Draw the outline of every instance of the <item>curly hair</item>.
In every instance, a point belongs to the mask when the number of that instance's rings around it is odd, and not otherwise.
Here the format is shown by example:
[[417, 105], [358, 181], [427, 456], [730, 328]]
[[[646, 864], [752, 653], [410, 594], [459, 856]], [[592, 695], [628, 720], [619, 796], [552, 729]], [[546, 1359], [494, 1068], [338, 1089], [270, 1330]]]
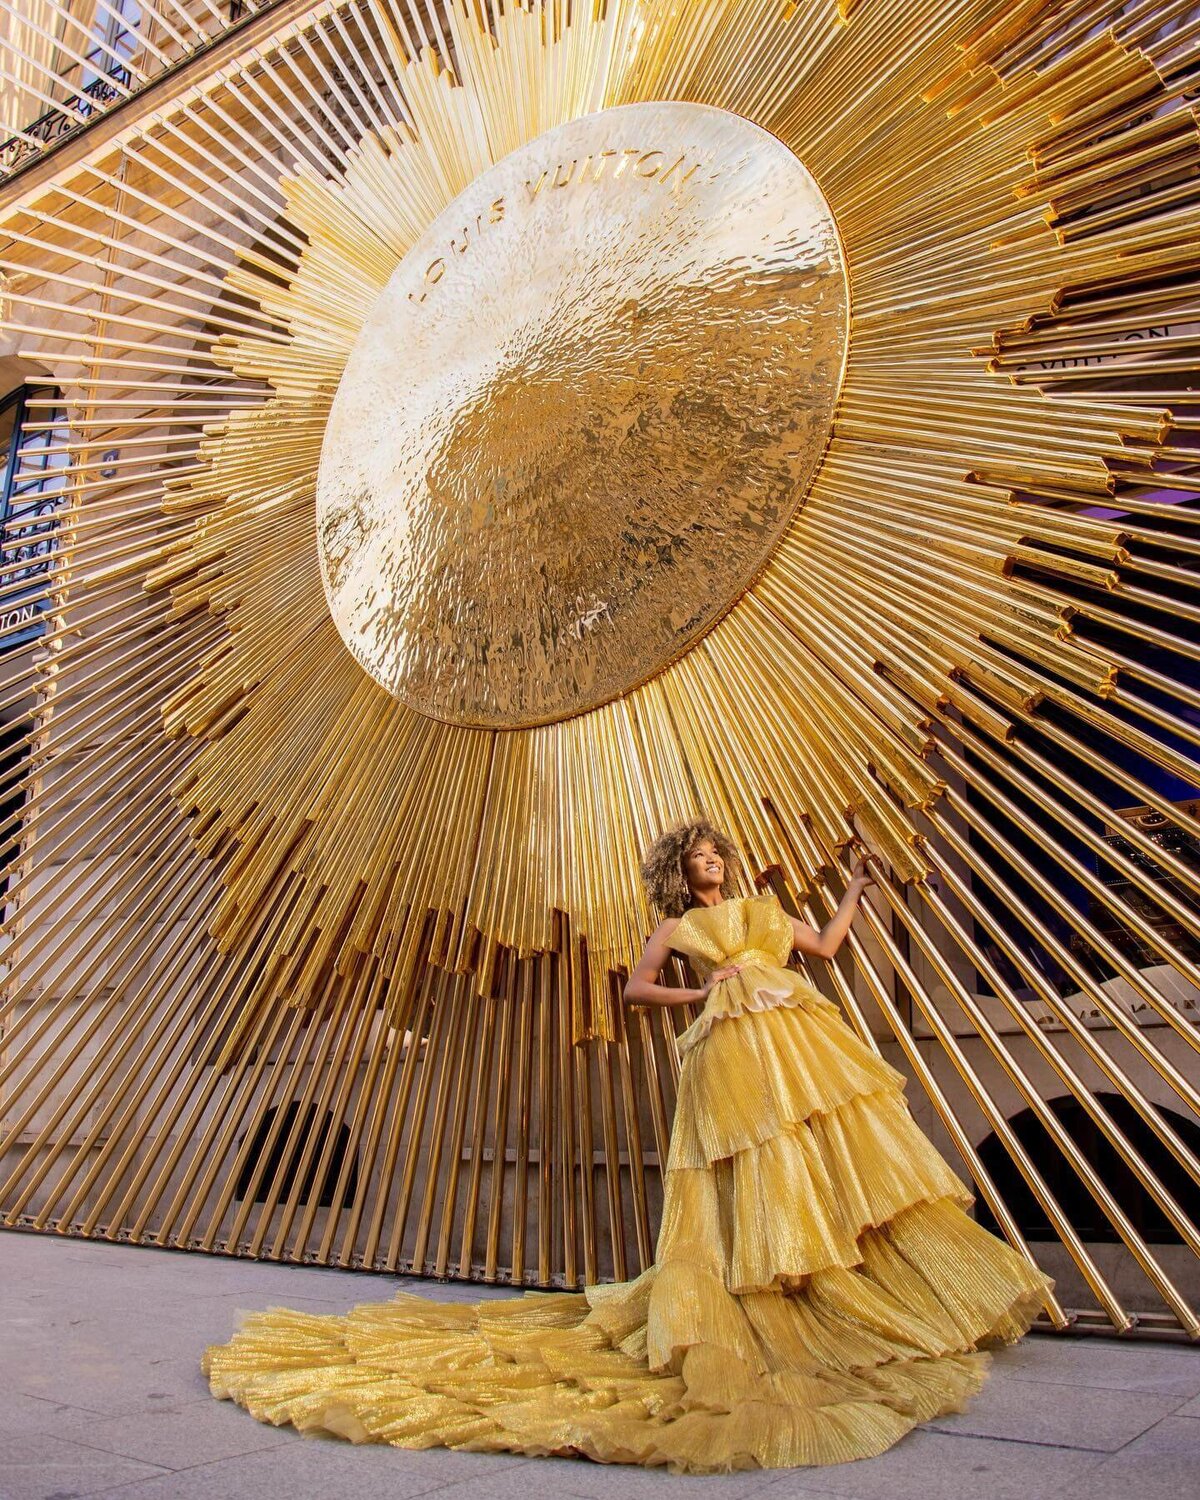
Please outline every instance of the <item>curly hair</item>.
[[649, 899], [667, 917], [680, 917], [694, 902], [683, 869], [683, 860], [699, 841], [710, 840], [725, 864], [720, 894], [725, 900], [735, 896], [741, 869], [741, 859], [737, 848], [727, 836], [707, 819], [701, 817], [673, 826], [656, 838], [645, 854], [640, 871]]

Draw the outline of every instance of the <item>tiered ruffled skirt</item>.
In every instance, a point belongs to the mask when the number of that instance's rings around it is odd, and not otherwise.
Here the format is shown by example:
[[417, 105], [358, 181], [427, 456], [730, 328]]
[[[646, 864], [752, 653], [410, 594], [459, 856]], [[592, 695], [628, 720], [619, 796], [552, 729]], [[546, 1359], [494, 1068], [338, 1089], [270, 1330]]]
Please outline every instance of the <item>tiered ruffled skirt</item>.
[[903, 1078], [859, 1040], [815, 989], [787, 971], [773, 970], [773, 985], [786, 973], [786, 999], [772, 991], [773, 1008], [756, 1009], [751, 975], [745, 975], [747, 1009], [714, 1023], [685, 1056], [665, 1184], [664, 1211], [655, 1265], [632, 1282], [464, 1306], [403, 1294], [332, 1316], [277, 1309], [249, 1315], [228, 1344], [208, 1347], [202, 1361], [214, 1395], [235, 1399], [260, 1420], [403, 1446], [566, 1454], [694, 1472], [838, 1463], [880, 1453], [920, 1421], [960, 1408], [985, 1379], [987, 1357], [979, 1346], [1012, 1341], [1027, 1329], [1051, 1283], [963, 1212], [970, 1194], [911, 1119], [902, 1095]]

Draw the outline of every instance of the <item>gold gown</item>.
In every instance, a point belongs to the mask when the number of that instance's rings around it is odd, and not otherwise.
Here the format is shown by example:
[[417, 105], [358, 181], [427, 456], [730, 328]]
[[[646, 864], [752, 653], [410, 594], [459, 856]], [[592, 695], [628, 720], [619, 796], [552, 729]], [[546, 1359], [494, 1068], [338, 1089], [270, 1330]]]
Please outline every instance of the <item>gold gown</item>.
[[965, 1213], [971, 1194], [912, 1120], [902, 1095], [903, 1077], [864, 1044], [813, 986], [785, 966], [792, 944], [791, 924], [774, 896], [760, 895], [687, 911], [668, 941], [703, 975], [735, 961], [745, 967], [713, 987], [700, 1017], [679, 1038], [682, 1064], [655, 1264], [631, 1282], [461, 1305], [401, 1293], [333, 1316], [277, 1308], [249, 1315], [227, 1344], [209, 1346], [201, 1362], [214, 1396], [234, 1399], [260, 1420], [403, 1446], [566, 1454], [694, 1472], [836, 1463], [881, 1453], [920, 1421], [959, 1408], [983, 1383], [988, 1357], [978, 1346], [1013, 1341], [1027, 1329], [1052, 1283]]

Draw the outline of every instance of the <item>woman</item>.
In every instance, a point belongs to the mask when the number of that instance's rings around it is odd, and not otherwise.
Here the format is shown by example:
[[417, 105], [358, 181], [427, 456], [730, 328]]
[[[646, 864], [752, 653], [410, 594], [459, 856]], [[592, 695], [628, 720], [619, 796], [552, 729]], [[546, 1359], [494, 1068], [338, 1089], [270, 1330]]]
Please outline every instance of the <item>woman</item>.
[[[965, 1214], [971, 1195], [914, 1123], [902, 1098], [903, 1078], [852, 1032], [831, 1003], [786, 965], [791, 950], [830, 959], [843, 942], [870, 874], [861, 861], [836, 913], [820, 931], [787, 915], [773, 895], [737, 898], [738, 858], [728, 839], [703, 819], [670, 829], [649, 850], [641, 874], [664, 917], [625, 987], [633, 1004], [703, 1003], [701, 1014], [678, 1038], [682, 1062], [655, 1265], [631, 1282], [464, 1306], [404, 1294], [334, 1317], [278, 1310], [251, 1315], [228, 1344], [207, 1349], [202, 1363], [215, 1396], [234, 1398], [262, 1420], [404, 1446], [567, 1454], [695, 1472], [835, 1463], [879, 1454], [919, 1422], [960, 1407], [982, 1384], [988, 1358], [978, 1346], [1014, 1340], [1026, 1330], [1052, 1283]], [[672, 951], [684, 954], [703, 982], [697, 990], [657, 982]]]

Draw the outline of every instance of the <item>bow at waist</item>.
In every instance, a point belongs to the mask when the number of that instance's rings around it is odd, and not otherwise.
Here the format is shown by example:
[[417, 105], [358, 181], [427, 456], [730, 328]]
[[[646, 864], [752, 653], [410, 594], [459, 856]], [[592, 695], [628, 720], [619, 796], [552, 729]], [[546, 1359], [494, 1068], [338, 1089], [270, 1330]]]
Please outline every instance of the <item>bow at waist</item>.
[[[680, 1058], [708, 1035], [713, 1025], [750, 1012], [762, 1012], [784, 1006], [828, 1005], [821, 996], [792, 971], [787, 971], [786, 978], [772, 980], [765, 975], [738, 986], [725, 979], [710, 988], [706, 1002], [698, 1017], [676, 1039]], [[786, 970], [786, 965], [775, 953], [756, 947], [746, 947], [723, 958], [713, 969], [735, 965], [760, 966]]]
[[755, 963], [764, 964], [774, 967], [780, 967], [784, 966], [780, 959], [773, 953], [759, 948], [747, 947], [732, 954], [718, 964], [716, 968], [724, 968], [735, 964], [740, 965], [747, 965]]

